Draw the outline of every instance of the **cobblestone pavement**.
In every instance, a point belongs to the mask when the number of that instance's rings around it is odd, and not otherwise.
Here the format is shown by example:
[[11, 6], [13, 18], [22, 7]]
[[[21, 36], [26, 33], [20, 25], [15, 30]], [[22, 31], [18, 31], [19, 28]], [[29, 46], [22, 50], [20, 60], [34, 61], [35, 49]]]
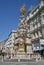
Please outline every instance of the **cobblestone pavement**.
[[12, 63], [8, 62], [2, 62], [4, 63], [0, 63], [0, 65], [39, 65], [36, 63], [26, 63], [28, 62], [24, 63], [19, 63], [15, 62], [17, 63], [14, 63], [10, 62]]
[[42, 60], [38, 62], [1, 62], [0, 60], [0, 65], [44, 65], [44, 60]]

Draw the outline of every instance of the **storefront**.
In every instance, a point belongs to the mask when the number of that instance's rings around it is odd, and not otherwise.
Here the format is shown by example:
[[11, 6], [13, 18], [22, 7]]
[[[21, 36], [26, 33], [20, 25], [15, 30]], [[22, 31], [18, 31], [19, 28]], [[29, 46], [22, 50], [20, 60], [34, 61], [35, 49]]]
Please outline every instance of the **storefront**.
[[43, 48], [40, 44], [41, 43], [37, 43], [33, 45], [33, 52], [41, 55], [41, 50], [42, 52]]
[[44, 57], [44, 39], [40, 39], [40, 44], [42, 48], [41, 52], [41, 56]]

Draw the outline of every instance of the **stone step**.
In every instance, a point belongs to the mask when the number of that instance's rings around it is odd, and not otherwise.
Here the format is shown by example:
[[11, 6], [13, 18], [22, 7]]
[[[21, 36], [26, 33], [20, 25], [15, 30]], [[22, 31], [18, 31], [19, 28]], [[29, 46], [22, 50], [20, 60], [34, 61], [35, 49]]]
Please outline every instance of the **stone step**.
[[33, 59], [29, 60], [31, 59], [7, 59], [3, 61], [8, 62], [35, 62], [37, 60]]

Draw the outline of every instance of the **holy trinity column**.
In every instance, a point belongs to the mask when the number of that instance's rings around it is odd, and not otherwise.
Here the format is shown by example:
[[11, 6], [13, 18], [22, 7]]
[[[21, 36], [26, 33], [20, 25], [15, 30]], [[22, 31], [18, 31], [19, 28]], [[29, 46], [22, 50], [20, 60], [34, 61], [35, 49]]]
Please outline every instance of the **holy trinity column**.
[[19, 23], [17, 31], [18, 35], [16, 39], [17, 41], [18, 48], [18, 52], [22, 53], [21, 52], [32, 54], [32, 46], [30, 33], [26, 22], [25, 19], [24, 14], [25, 16], [25, 5], [23, 5], [20, 10], [20, 16]]

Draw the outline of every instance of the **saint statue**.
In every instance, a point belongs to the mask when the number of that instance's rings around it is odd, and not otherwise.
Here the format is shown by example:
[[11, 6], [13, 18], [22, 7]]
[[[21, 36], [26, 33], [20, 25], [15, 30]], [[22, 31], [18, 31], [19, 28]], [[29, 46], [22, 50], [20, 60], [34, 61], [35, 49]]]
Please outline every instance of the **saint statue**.
[[25, 4], [21, 7], [20, 12], [21, 13], [19, 14], [24, 15], [25, 11]]

